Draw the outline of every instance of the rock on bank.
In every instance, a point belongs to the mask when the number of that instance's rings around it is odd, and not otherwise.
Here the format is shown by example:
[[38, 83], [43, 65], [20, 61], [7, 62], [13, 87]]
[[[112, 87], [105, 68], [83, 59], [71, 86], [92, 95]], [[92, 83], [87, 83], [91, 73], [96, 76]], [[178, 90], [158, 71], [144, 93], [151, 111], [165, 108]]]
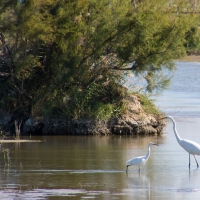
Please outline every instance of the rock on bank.
[[143, 108], [140, 101], [139, 97], [135, 95], [130, 95], [125, 98], [128, 110], [119, 118], [113, 118], [107, 121], [88, 119], [83, 118], [74, 120], [62, 119], [55, 119], [43, 120], [45, 119], [36, 120], [32, 118], [28, 118], [21, 114], [9, 114], [1, 113], [1, 118], [0, 125], [3, 130], [11, 135], [15, 134], [16, 127], [15, 125], [15, 121], [18, 120], [19, 129], [21, 134], [26, 135], [24, 134], [41, 135], [43, 134], [50, 135], [54, 134], [59, 135], [88, 135], [103, 134], [126, 135], [157, 135], [161, 134], [165, 124], [163, 120], [159, 120], [162, 114], [156, 115], [146, 113]]

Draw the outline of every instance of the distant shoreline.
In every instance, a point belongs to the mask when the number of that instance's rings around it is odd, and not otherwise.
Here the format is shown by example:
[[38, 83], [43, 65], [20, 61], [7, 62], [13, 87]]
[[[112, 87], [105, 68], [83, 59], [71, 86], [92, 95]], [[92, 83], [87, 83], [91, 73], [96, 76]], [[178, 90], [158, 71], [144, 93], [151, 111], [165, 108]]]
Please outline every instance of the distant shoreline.
[[186, 56], [180, 59], [175, 60], [175, 61], [182, 62], [200, 62], [200, 55], [188, 55], [190, 56]]

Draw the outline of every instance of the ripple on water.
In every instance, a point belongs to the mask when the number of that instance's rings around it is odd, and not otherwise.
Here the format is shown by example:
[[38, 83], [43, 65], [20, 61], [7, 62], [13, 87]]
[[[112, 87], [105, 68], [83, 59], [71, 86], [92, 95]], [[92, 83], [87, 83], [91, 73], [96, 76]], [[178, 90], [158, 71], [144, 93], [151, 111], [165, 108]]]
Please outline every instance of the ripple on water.
[[58, 173], [63, 172], [67, 172], [77, 174], [82, 174], [93, 173], [97, 174], [95, 173], [125, 173], [125, 170], [55, 170], [51, 169], [53, 170], [23, 170], [23, 172], [35, 172], [45, 174]]

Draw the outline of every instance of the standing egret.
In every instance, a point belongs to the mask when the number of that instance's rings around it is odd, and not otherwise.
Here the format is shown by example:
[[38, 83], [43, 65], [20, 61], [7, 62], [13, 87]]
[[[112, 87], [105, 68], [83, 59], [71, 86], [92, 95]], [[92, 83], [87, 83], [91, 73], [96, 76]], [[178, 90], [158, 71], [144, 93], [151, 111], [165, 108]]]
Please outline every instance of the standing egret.
[[140, 166], [143, 164], [145, 164], [150, 156], [150, 146], [153, 145], [157, 145], [158, 147], [158, 144], [155, 144], [151, 142], [148, 144], [148, 151], [146, 155], [144, 156], [138, 157], [131, 159], [126, 162], [127, 166], [126, 167], [126, 172], [128, 172], [128, 167], [132, 165], [139, 165], [139, 170], [138, 170], [140, 173]]
[[198, 163], [196, 159], [195, 155], [200, 155], [200, 145], [197, 143], [190, 140], [185, 139], [181, 139], [176, 129], [176, 124], [174, 120], [171, 116], [167, 116], [164, 118], [167, 118], [171, 120], [173, 124], [173, 127], [174, 133], [179, 144], [179, 145], [189, 153], [189, 169], [190, 167], [190, 155], [191, 153], [194, 157], [197, 165], [197, 169], [199, 167]]

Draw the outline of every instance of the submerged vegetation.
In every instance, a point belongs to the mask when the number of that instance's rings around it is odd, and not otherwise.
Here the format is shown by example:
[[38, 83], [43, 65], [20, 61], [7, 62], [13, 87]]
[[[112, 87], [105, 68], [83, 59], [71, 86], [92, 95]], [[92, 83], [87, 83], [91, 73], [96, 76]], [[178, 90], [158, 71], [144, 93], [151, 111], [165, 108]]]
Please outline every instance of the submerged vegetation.
[[[190, 37], [197, 19], [196, 11], [188, 1], [182, 0], [167, 1], [163, 0], [144, 0], [140, 1], [120, 0], [99, 0], [75, 0], [71, 1], [57, 0], [46, 0], [42, 1], [28, 0], [21, 3], [16, 0], [1, 0], [0, 7], [0, 110], [10, 113], [22, 113], [26, 116], [39, 119], [63, 118], [72, 119], [84, 118], [105, 119], [122, 115], [127, 108], [124, 99], [129, 92], [124, 86], [126, 79], [126, 73], [131, 71], [134, 75], [143, 77], [146, 83], [144, 90], [149, 93], [166, 88], [170, 78], [163, 75], [161, 71], [176, 69], [172, 61], [185, 55], [188, 46], [192, 44]], [[153, 113], [157, 112], [153, 105], [140, 96], [141, 101], [147, 112]]]

